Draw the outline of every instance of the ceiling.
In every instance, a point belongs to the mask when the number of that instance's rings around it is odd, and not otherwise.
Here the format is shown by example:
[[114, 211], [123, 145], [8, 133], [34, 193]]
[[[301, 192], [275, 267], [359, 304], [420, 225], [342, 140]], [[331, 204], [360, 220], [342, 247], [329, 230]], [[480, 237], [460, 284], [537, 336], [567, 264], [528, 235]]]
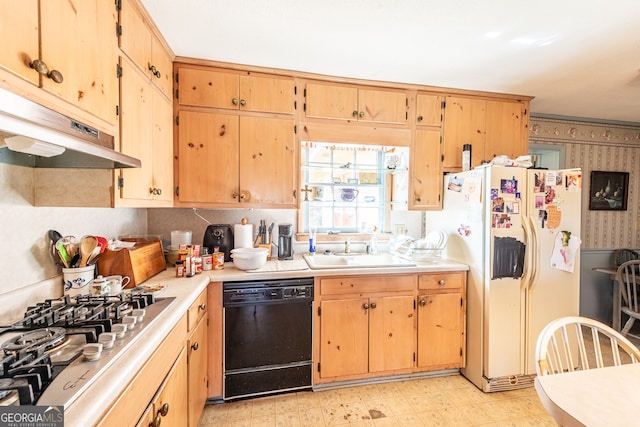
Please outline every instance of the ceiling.
[[640, 1], [628, 0], [314, 0], [141, 0], [176, 55], [220, 61], [348, 77], [535, 96], [531, 106], [532, 113], [541, 116], [560, 116], [606, 122], [640, 123]]

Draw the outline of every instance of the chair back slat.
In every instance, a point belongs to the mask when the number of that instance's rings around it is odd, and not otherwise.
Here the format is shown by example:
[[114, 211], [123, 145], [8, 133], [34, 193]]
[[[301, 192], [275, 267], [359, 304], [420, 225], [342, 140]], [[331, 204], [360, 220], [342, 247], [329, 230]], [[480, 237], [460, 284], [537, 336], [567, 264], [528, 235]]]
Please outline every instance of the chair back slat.
[[545, 375], [618, 365], [626, 363], [640, 363], [640, 351], [625, 337], [605, 324], [585, 317], [571, 316], [554, 320], [545, 327], [538, 338], [536, 350], [536, 367], [538, 375]]

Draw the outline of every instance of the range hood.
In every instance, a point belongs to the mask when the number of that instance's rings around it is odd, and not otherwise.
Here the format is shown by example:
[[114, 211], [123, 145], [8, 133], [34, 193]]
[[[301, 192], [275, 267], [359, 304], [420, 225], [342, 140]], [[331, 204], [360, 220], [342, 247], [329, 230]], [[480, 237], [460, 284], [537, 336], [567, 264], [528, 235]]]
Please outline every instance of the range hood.
[[133, 168], [141, 167], [141, 160], [114, 151], [114, 137], [63, 115], [4, 89], [0, 87], [0, 162], [32, 167], [49, 168], [79, 168], [102, 169]]

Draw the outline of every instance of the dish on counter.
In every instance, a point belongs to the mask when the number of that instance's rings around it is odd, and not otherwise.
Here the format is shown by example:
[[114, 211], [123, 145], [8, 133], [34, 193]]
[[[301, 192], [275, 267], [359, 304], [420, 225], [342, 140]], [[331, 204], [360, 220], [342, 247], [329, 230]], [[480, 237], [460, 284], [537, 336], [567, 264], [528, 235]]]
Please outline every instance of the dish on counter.
[[153, 294], [155, 295], [164, 292], [169, 286], [165, 284], [159, 283], [157, 284], [153, 284], [139, 285], [127, 291], [127, 293], [134, 294]]

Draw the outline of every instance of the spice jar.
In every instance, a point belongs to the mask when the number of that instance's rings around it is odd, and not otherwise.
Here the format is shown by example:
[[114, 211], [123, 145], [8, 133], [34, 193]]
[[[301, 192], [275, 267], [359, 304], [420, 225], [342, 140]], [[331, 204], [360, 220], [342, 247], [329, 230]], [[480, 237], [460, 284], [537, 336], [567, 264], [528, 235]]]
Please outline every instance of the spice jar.
[[184, 261], [182, 260], [177, 260], [175, 263], [176, 277], [185, 277], [185, 270]]

